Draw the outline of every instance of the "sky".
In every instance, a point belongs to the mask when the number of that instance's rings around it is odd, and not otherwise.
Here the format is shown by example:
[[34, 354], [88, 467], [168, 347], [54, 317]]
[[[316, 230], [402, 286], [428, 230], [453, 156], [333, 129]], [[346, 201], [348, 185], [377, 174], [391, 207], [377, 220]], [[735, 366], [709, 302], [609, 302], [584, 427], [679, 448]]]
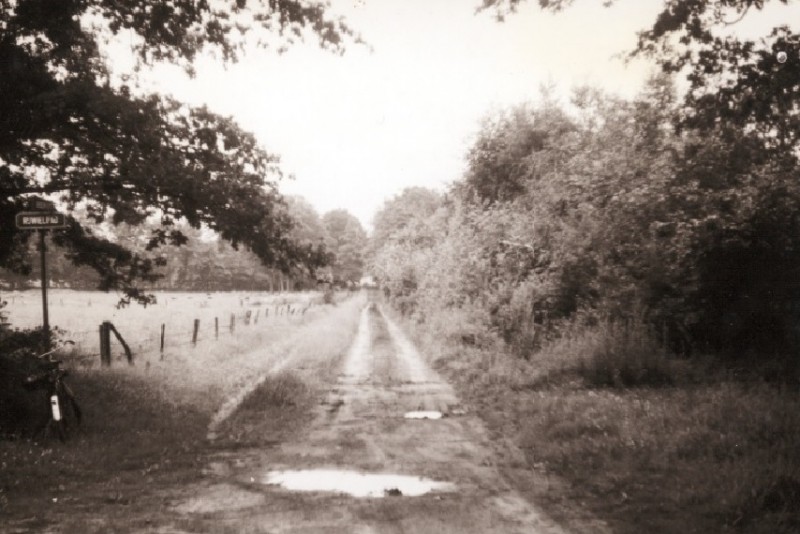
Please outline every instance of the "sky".
[[[598, 0], [583, 0], [557, 15], [541, 11], [534, 0], [523, 3], [519, 11], [500, 24], [489, 12], [475, 13], [479, 0], [332, 0], [332, 13], [341, 14], [369, 45], [349, 44], [343, 56], [320, 49], [312, 38], [281, 55], [271, 50], [250, 50], [238, 64], [225, 66], [213, 59], [200, 59], [194, 80], [176, 69], [162, 68], [151, 73], [152, 88], [192, 104], [206, 104], [216, 113], [233, 116], [243, 128], [252, 132], [269, 152], [280, 155], [283, 172], [295, 179], [280, 181], [281, 192], [304, 197], [322, 214], [338, 207], [350, 211], [370, 230], [372, 218], [386, 200], [413, 185], [442, 190], [464, 174], [466, 154], [483, 116], [528, 101], [535, 101], [542, 85], [551, 84], [565, 97], [574, 85], [591, 84], [624, 96], [634, 96], [653, 68], [641, 60], [627, 65], [619, 57], [635, 47], [637, 31], [647, 28], [663, 5], [662, 0], [619, 0], [608, 9]], [[751, 24], [753, 31], [782, 20], [791, 12], [783, 10]]]

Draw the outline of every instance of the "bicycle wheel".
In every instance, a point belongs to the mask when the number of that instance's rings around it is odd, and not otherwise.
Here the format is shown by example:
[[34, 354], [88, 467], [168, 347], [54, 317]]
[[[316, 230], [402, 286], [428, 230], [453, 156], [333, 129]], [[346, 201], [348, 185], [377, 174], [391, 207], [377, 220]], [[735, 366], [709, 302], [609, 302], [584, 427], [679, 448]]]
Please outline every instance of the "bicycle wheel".
[[57, 436], [62, 443], [66, 441], [68, 434], [66, 426], [63, 419], [58, 421], [53, 420], [52, 425], [54, 429]]
[[68, 388], [64, 388], [58, 395], [61, 413], [61, 420], [52, 422], [55, 424], [57, 434], [62, 442], [66, 441], [70, 434], [74, 433], [81, 421], [82, 414], [79, 405], [71, 393]]
[[67, 384], [62, 382], [63, 390], [62, 395], [69, 406], [68, 410], [70, 418], [68, 419], [74, 428], [80, 425], [82, 421], [82, 411], [72, 391]]

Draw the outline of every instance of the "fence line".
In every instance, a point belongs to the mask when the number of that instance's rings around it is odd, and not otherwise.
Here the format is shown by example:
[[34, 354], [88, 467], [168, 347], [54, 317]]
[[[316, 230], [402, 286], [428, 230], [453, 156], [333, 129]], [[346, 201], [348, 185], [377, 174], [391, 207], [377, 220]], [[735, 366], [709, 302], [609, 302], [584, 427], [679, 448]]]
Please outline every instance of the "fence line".
[[[218, 340], [226, 331], [220, 332], [219, 323], [224, 314], [217, 314], [212, 317], [188, 319], [184, 328], [173, 323], [161, 323], [154, 327], [127, 328], [123, 321], [115, 325], [106, 320], [100, 326], [98, 338], [98, 330], [66, 331], [67, 337], [83, 339], [75, 340], [77, 349], [86, 357], [99, 358], [103, 364], [108, 365], [113, 357], [128, 353], [117, 343], [109, 343], [108, 328], [115, 330], [118, 341], [126, 343], [132, 355], [128, 356], [129, 360], [143, 354], [160, 353], [162, 359], [165, 350], [170, 348], [195, 347], [200, 343]], [[261, 326], [269, 326], [301, 320], [307, 311], [316, 305], [310, 302], [293, 306], [289, 304], [263, 305], [231, 314], [227, 335], [232, 337], [239, 325], [252, 329], [258, 326], [261, 318]], [[99, 346], [99, 352], [89, 348]], [[263, 308], [264, 314], [260, 315]]]

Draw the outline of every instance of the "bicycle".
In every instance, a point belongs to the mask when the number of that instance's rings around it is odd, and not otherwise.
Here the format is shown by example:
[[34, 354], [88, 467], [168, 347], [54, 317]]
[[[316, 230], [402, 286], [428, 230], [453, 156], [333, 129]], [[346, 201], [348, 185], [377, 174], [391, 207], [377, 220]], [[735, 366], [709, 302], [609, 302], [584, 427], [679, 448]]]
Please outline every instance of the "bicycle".
[[67, 344], [74, 344], [74, 342], [67, 340], [52, 350], [36, 356], [44, 369], [37, 373], [31, 374], [25, 377], [24, 382], [25, 387], [32, 390], [44, 390], [48, 401], [49, 415], [48, 419], [38, 431], [47, 436], [49, 430], [54, 429], [61, 442], [65, 442], [70, 432], [81, 423], [82, 412], [73, 392], [64, 380], [69, 371], [61, 368], [62, 361], [53, 358], [54, 353]]

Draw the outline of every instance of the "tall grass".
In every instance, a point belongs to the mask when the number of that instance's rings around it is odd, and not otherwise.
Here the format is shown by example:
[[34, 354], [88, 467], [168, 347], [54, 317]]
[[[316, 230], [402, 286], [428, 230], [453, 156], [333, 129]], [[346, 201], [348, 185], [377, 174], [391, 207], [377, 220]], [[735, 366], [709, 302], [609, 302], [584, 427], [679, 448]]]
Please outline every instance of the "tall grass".
[[136, 355], [134, 367], [115, 361], [110, 368], [99, 368], [99, 358], [78, 351], [70, 355], [64, 355], [65, 363], [73, 372], [89, 376], [95, 375], [99, 378], [116, 375], [129, 376], [156, 386], [165, 391], [175, 404], [193, 404], [207, 411], [216, 409], [225, 398], [256, 377], [291, 359], [308, 358], [312, 346], [320, 347], [325, 341], [334, 338], [335, 325], [341, 322], [346, 325], [350, 315], [357, 315], [357, 309], [360, 305], [358, 297], [346, 300], [339, 307], [315, 306], [304, 315], [288, 320], [263, 320], [256, 324], [237, 328], [234, 335], [221, 336], [217, 339], [208, 339], [196, 345], [168, 346], [164, 353], [154, 350]]
[[534, 362], [563, 370], [574, 369], [592, 386], [611, 387], [655, 386], [673, 385], [685, 381], [690, 371], [686, 364], [672, 357], [660, 341], [652, 326], [647, 323], [640, 314], [627, 321], [602, 320], [592, 326], [569, 324], [559, 338], [547, 344], [533, 356]]
[[353, 298], [339, 300], [339, 305], [330, 308], [324, 317], [292, 338], [290, 353], [267, 372], [253, 373], [249, 380], [228, 396], [229, 410], [216, 412], [209, 426], [209, 432], [217, 439], [220, 446], [258, 446], [274, 442], [301, 425], [310, 415], [310, 407], [322, 384], [330, 383], [332, 377], [340, 368], [341, 362], [351, 344], [358, 326], [361, 308], [364, 304], [363, 295]]
[[636, 527], [630, 525], [620, 528], [620, 532], [635, 532], [645, 524], [648, 532], [674, 532], [690, 526], [695, 532], [712, 532], [735, 526], [750, 532], [795, 532], [800, 523], [797, 497], [800, 486], [800, 457], [796, 448], [800, 440], [800, 395], [764, 386], [750, 387], [725, 383], [682, 388], [656, 389], [639, 388], [622, 394], [607, 390], [550, 391], [547, 395], [531, 393], [517, 417], [524, 429], [518, 440], [532, 461], [544, 462], [553, 470], [583, 486], [585, 493], [594, 493], [609, 516], [642, 522]]
[[800, 533], [800, 394], [795, 387], [771, 385], [763, 382], [738, 382], [707, 363], [674, 358], [665, 350], [657, 335], [640, 316], [627, 322], [602, 321], [590, 326], [575, 322], [562, 328], [560, 335], [524, 360], [499, 343], [482, 346], [462, 340], [462, 334], [480, 329], [473, 314], [426, 310], [425, 322], [405, 322], [423, 349], [458, 387], [460, 393], [486, 421], [493, 434], [508, 438], [522, 450], [528, 466], [570, 483], [554, 485], [562, 494], [545, 491], [534, 494], [553, 516], [570, 519], [562, 504], [566, 499], [606, 520], [618, 534], [694, 532]]
[[[239, 405], [269, 378], [282, 371], [299, 369], [307, 371], [313, 369], [313, 373], [303, 373], [309, 380], [316, 380], [336, 367], [354, 337], [358, 322], [360, 309], [363, 305], [365, 299], [361, 296], [342, 301], [337, 307], [330, 307], [328, 313], [274, 345], [260, 348], [249, 353], [249, 360], [256, 364], [249, 366], [246, 373], [232, 373], [232, 376], [238, 376], [232, 387], [227, 387], [225, 401], [215, 413], [209, 425], [209, 436], [216, 434], [217, 427], [236, 410]], [[217, 382], [223, 382], [219, 376]]]

